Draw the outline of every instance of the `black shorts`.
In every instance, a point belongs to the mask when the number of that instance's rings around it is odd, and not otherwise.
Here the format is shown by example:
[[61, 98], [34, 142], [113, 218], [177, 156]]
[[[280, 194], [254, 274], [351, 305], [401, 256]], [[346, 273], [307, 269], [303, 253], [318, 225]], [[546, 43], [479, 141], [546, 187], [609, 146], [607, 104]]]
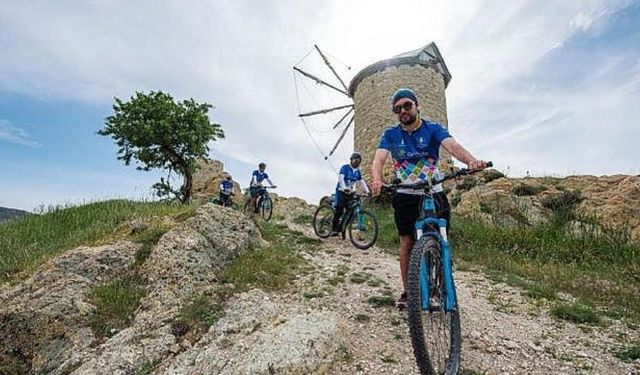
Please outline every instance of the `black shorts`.
[[[394, 217], [399, 236], [415, 235], [415, 224], [420, 215], [421, 206], [420, 206], [423, 196], [419, 195], [397, 193], [393, 198], [392, 204], [394, 209]], [[447, 230], [449, 229], [450, 223], [450, 206], [447, 198], [445, 192], [433, 193], [437, 216], [447, 220]]]
[[264, 192], [266, 189], [262, 187], [250, 187], [249, 190], [251, 198], [254, 198], [264, 194]]

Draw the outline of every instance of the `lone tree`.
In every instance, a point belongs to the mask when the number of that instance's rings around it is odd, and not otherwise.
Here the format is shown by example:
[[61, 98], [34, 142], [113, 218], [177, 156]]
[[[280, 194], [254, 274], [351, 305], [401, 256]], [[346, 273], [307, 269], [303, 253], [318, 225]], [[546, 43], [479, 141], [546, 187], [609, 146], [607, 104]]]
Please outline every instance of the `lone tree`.
[[114, 114], [106, 118], [104, 128], [98, 131], [98, 135], [109, 136], [115, 140], [118, 147], [118, 159], [129, 165], [132, 159], [138, 160], [137, 169], [147, 171], [155, 168], [167, 170], [180, 174], [183, 178], [183, 183], [179, 190], [175, 190], [170, 186], [169, 179], [161, 178], [160, 182], [153, 185], [157, 196], [178, 199], [183, 203], [189, 202], [192, 194], [193, 175], [197, 167], [195, 161], [208, 155], [208, 142], [225, 137], [221, 125], [209, 121], [208, 112], [213, 106], [207, 103], [197, 103], [192, 99], [176, 102], [171, 95], [161, 91], [153, 92], [146, 94], [138, 92], [127, 103], [115, 97]]

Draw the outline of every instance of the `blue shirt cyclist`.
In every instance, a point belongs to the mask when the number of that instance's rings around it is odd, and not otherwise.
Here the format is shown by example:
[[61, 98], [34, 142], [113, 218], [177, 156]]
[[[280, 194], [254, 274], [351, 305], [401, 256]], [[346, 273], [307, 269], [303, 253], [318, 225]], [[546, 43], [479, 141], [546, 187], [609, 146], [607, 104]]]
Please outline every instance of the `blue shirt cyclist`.
[[268, 174], [265, 172], [266, 168], [266, 164], [262, 161], [258, 166], [258, 170], [255, 170], [252, 174], [249, 191], [250, 193], [252, 205], [256, 214], [258, 211], [257, 198], [264, 193], [265, 189], [263, 182], [267, 182], [269, 187], [275, 188], [276, 187], [269, 178]]
[[[393, 166], [396, 177], [406, 184], [416, 183], [427, 180], [437, 169], [440, 145], [471, 169], [481, 169], [486, 167], [486, 162], [477, 159], [461, 145], [453, 139], [447, 130], [439, 124], [422, 119], [416, 93], [408, 88], [401, 88], [394, 93], [391, 102], [391, 109], [397, 116], [399, 123], [383, 132], [372, 166], [372, 181], [371, 185], [374, 196], [379, 195], [383, 182], [383, 167], [390, 153], [393, 160]], [[399, 253], [401, 274], [404, 289], [406, 290], [409, 255], [415, 242], [415, 223], [419, 217], [421, 210], [420, 204], [422, 192], [411, 189], [400, 190], [393, 197], [394, 218], [400, 239]], [[445, 193], [441, 191], [433, 193], [437, 213], [449, 221], [449, 205]], [[404, 291], [396, 303], [399, 308], [406, 308], [406, 294]]]
[[331, 235], [336, 236], [340, 233], [341, 224], [340, 222], [346, 206], [351, 200], [355, 191], [356, 186], [359, 186], [362, 191], [366, 194], [370, 193], [369, 189], [363, 179], [359, 167], [362, 160], [362, 155], [358, 152], [354, 152], [350, 157], [350, 163], [342, 166], [340, 170], [333, 203], [335, 210], [332, 226], [332, 230]]

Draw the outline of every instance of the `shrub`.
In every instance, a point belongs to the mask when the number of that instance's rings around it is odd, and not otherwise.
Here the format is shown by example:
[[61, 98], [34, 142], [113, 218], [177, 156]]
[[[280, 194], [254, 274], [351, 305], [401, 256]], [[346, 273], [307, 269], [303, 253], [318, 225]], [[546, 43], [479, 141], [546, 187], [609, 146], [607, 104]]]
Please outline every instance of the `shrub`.
[[583, 198], [580, 192], [575, 190], [573, 191], [565, 191], [559, 194], [551, 195], [543, 198], [541, 202], [543, 206], [554, 211], [564, 211], [573, 209], [579, 203], [583, 200]]
[[484, 171], [483, 172], [481, 177], [485, 180], [484, 181], [487, 183], [496, 179], [501, 178], [506, 176], [502, 173], [494, 169], [488, 169]]
[[535, 186], [531, 185], [523, 184], [522, 183], [512, 188], [512, 193], [518, 196], [534, 196], [540, 193], [541, 192], [546, 190], [546, 187], [542, 185]]

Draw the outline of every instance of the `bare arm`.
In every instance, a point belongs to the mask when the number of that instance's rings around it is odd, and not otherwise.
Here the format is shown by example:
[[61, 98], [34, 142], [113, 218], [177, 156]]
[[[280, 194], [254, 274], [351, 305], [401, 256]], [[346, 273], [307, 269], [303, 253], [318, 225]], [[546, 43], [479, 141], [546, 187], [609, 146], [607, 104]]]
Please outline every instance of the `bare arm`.
[[382, 175], [383, 168], [389, 154], [389, 150], [383, 149], [377, 149], [374, 158], [372, 165], [372, 175], [373, 181], [371, 185], [372, 189], [372, 195], [376, 196], [380, 194], [380, 190], [383, 184], [383, 173]]
[[466, 164], [469, 168], [474, 169], [482, 168], [486, 167], [486, 163], [477, 159], [468, 151], [465, 148], [452, 138], [448, 138], [442, 141], [442, 146], [457, 159]]

